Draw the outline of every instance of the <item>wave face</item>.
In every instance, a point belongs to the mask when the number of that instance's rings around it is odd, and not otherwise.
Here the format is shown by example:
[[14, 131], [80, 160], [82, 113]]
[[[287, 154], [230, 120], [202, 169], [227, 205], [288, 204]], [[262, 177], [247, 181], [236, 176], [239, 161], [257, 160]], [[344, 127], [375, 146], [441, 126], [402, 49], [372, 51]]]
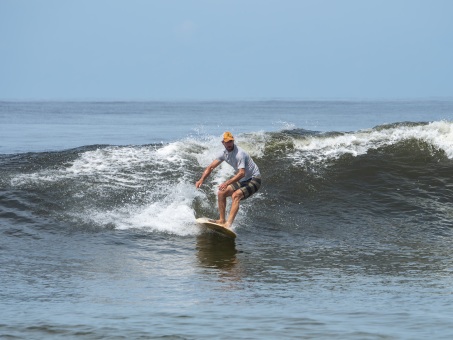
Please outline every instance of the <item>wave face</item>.
[[[238, 135], [238, 144], [250, 153], [260, 168], [263, 178], [263, 187], [257, 195], [243, 203], [235, 226], [236, 232], [269, 231], [283, 235], [303, 233], [307, 236], [324, 232], [334, 236], [339, 229], [345, 237], [355, 237], [363, 241], [364, 235], [377, 239], [410, 237], [412, 240], [428, 236], [438, 238], [451, 232], [453, 185], [452, 173], [453, 161], [453, 122], [437, 121], [430, 123], [397, 123], [349, 133], [307, 131], [302, 129], [290, 129], [277, 132], [255, 132]], [[193, 220], [200, 216], [216, 216], [216, 187], [233, 172], [226, 164], [215, 171], [200, 190], [196, 190], [194, 184], [205, 167], [222, 147], [217, 136], [196, 136], [170, 143], [135, 146], [116, 146], [96, 145], [56, 152], [31, 153], [0, 156], [0, 197], [3, 209], [2, 216], [12, 224], [26, 225], [30, 228], [44, 228], [54, 230], [140, 229], [183, 236], [196, 235], [199, 231]]]

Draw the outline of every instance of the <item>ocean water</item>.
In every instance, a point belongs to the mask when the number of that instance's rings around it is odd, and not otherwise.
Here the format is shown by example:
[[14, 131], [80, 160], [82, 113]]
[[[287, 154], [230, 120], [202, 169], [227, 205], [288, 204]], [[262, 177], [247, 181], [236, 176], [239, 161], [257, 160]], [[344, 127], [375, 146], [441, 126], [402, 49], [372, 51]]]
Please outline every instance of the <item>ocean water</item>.
[[[453, 101], [353, 101], [135, 102], [0, 102], [0, 338], [45, 339], [59, 338], [239, 339], [451, 339], [453, 335]], [[193, 185], [222, 146], [219, 139], [224, 130], [232, 131], [241, 147], [248, 151], [260, 168], [263, 178], [262, 190], [243, 203], [233, 227], [239, 238], [233, 241], [198, 227], [193, 220], [200, 216], [216, 217], [216, 186], [233, 173], [229, 166], [220, 166], [198, 191]]]

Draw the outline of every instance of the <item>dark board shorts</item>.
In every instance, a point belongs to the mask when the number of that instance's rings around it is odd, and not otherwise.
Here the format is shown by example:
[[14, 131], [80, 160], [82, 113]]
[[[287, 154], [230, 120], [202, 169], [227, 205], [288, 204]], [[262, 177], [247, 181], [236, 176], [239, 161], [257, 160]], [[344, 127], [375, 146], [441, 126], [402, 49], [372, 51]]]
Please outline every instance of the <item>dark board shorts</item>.
[[236, 182], [230, 185], [235, 189], [235, 191], [239, 189], [243, 192], [244, 197], [241, 199], [245, 199], [251, 196], [258, 191], [261, 185], [261, 178], [259, 177], [253, 177], [245, 181], [237, 182]]

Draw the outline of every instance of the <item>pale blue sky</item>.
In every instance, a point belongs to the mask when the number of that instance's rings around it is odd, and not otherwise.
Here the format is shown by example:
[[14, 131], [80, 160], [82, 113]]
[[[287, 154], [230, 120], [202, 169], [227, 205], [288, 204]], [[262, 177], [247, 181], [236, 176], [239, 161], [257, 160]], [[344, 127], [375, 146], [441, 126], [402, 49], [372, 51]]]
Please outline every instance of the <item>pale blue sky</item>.
[[157, 0], [0, 0], [0, 100], [170, 100], [243, 99], [400, 99], [453, 97], [453, 1], [447, 0]]

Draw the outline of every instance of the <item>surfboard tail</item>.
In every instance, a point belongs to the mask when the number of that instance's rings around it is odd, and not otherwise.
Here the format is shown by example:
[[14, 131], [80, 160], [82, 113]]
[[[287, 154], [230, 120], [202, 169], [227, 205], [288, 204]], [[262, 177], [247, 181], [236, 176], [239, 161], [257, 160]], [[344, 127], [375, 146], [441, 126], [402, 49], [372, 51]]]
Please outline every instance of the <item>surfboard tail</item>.
[[196, 222], [208, 228], [225, 236], [233, 239], [237, 237], [236, 233], [230, 229], [223, 226], [214, 222], [216, 221], [211, 219], [203, 217], [205, 218], [200, 218], [196, 219]]

